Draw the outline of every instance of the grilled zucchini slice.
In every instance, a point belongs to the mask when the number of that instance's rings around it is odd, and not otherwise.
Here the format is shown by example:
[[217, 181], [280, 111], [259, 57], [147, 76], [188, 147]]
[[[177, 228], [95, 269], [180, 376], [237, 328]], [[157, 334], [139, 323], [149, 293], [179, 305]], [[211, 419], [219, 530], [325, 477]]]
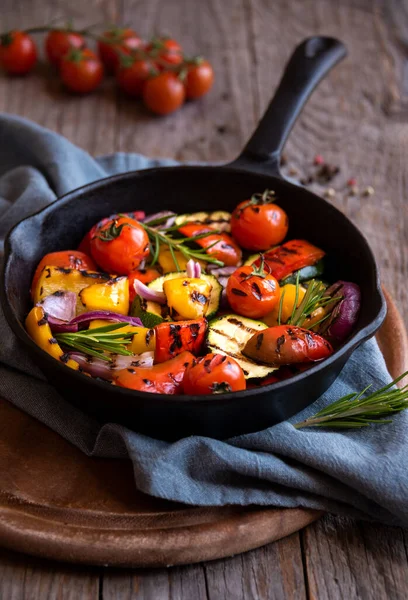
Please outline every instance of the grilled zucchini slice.
[[231, 213], [225, 211], [203, 212], [184, 214], [177, 216], [175, 220], [175, 225], [180, 226], [184, 223], [189, 222], [202, 223], [217, 231], [230, 232], [231, 230], [230, 223]]
[[212, 320], [209, 324], [207, 336], [207, 346], [211, 352], [230, 356], [236, 360], [243, 370], [246, 379], [261, 379], [271, 374], [277, 368], [259, 364], [246, 357], [242, 354], [242, 350], [245, 346], [248, 340], [256, 333], [267, 328], [263, 322], [250, 319], [234, 314], [230, 314]]

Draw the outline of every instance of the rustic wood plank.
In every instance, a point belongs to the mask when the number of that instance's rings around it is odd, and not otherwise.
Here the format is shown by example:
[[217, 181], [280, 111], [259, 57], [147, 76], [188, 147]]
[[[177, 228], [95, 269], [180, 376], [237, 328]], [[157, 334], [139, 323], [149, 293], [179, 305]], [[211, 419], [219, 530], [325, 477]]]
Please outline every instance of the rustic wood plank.
[[85, 568], [44, 561], [15, 553], [10, 551], [0, 550], [0, 599], [5, 600], [99, 600], [99, 583], [100, 575], [97, 569]]
[[271, 600], [286, 599], [301, 600], [306, 597], [305, 585], [301, 554], [299, 544], [299, 534], [294, 534], [275, 543], [247, 553], [227, 559], [205, 563], [205, 567], [208, 595], [209, 600], [234, 600], [238, 598], [244, 600]]
[[323, 600], [337, 598], [359, 598], [366, 600], [381, 598], [405, 599], [408, 582], [408, 569], [406, 549], [404, 545], [404, 534], [400, 529], [359, 522], [345, 518], [328, 516], [306, 528], [302, 534], [309, 587], [310, 599]]
[[103, 600], [155, 600], [178, 600], [185, 599], [208, 600], [203, 566], [198, 565], [183, 567], [177, 567], [169, 569], [126, 571], [105, 572], [103, 584]]

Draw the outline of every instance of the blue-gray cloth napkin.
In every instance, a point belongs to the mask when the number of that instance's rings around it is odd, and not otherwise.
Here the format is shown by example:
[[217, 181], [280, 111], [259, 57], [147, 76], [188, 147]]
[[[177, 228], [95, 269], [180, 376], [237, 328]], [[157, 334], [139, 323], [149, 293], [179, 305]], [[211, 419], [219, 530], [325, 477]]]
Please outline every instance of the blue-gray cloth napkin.
[[[203, 437], [189, 437], [174, 443], [159, 441], [136, 433], [116, 424], [100, 425], [64, 401], [48, 383], [20, 346], [0, 312], [0, 396], [47, 425], [90, 456], [128, 458], [133, 462], [135, 485], [145, 493], [174, 501], [198, 505], [251, 504], [282, 507], [307, 507], [376, 520], [395, 525], [408, 525], [408, 412], [398, 415], [392, 424], [359, 430], [295, 429], [291, 424], [302, 420], [345, 394], [362, 389], [370, 382], [377, 388], [389, 382], [390, 378], [376, 342], [372, 339], [356, 351], [333, 386], [310, 407], [292, 419], [259, 432], [224, 441], [218, 441]], [[8, 115], [0, 115], [0, 241], [16, 222], [54, 201], [57, 197], [77, 187], [112, 174], [159, 165], [175, 165], [171, 160], [152, 160], [137, 154], [117, 154], [95, 159], [60, 136], [23, 119]]]

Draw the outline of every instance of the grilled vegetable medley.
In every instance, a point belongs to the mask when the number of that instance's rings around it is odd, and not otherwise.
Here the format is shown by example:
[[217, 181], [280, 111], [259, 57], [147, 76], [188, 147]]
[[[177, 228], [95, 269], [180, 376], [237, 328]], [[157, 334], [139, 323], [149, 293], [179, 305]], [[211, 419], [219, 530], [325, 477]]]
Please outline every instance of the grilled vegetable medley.
[[290, 239], [289, 219], [270, 189], [239, 202], [232, 214], [222, 211], [175, 215], [169, 211], [147, 216], [143, 211], [112, 215], [95, 224], [76, 249], [54, 252], [43, 256], [33, 276], [31, 294], [34, 305], [26, 319], [26, 329], [33, 340], [46, 352], [70, 368], [118, 386], [151, 393], [196, 395], [226, 393], [275, 382], [293, 375], [326, 358], [351, 335], [358, 318], [361, 296], [358, 284], [344, 281], [327, 283], [325, 273], [325, 252], [305, 239]]

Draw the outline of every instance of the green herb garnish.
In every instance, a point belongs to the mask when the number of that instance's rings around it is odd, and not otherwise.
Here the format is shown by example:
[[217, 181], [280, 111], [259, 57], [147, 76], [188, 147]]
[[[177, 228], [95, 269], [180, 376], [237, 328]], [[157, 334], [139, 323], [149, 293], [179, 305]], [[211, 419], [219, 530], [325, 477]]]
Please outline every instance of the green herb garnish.
[[210, 231], [188, 237], [178, 238], [173, 238], [169, 233], [173, 228], [163, 231], [158, 230], [144, 223], [139, 223], [145, 230], [149, 237], [151, 246], [151, 253], [153, 257], [151, 264], [153, 265], [157, 262], [161, 244], [168, 246], [172, 255], [176, 267], [179, 272], [180, 270], [177, 260], [174, 260], [175, 256], [173, 251], [180, 251], [187, 260], [191, 259], [200, 260], [211, 263], [218, 266], [224, 266], [223, 262], [207, 254], [206, 250], [215, 245], [218, 241], [205, 249], [194, 249], [187, 245], [200, 239], [216, 233], [215, 231]]
[[294, 424], [295, 429], [307, 427], [355, 428], [366, 427], [372, 424], [384, 424], [392, 422], [390, 417], [408, 408], [408, 384], [399, 389], [390, 389], [408, 375], [408, 370], [392, 382], [375, 392], [365, 397], [362, 396], [370, 389], [371, 384], [359, 393], [355, 392], [343, 397], [304, 421]]
[[131, 341], [134, 334], [131, 332], [120, 332], [119, 330], [127, 326], [127, 323], [121, 323], [112, 324], [98, 328], [85, 330], [74, 333], [64, 333], [56, 334], [55, 337], [59, 343], [65, 346], [95, 357], [99, 358], [108, 362], [112, 362], [112, 358], [105, 353], [125, 355], [133, 355], [126, 347]]

